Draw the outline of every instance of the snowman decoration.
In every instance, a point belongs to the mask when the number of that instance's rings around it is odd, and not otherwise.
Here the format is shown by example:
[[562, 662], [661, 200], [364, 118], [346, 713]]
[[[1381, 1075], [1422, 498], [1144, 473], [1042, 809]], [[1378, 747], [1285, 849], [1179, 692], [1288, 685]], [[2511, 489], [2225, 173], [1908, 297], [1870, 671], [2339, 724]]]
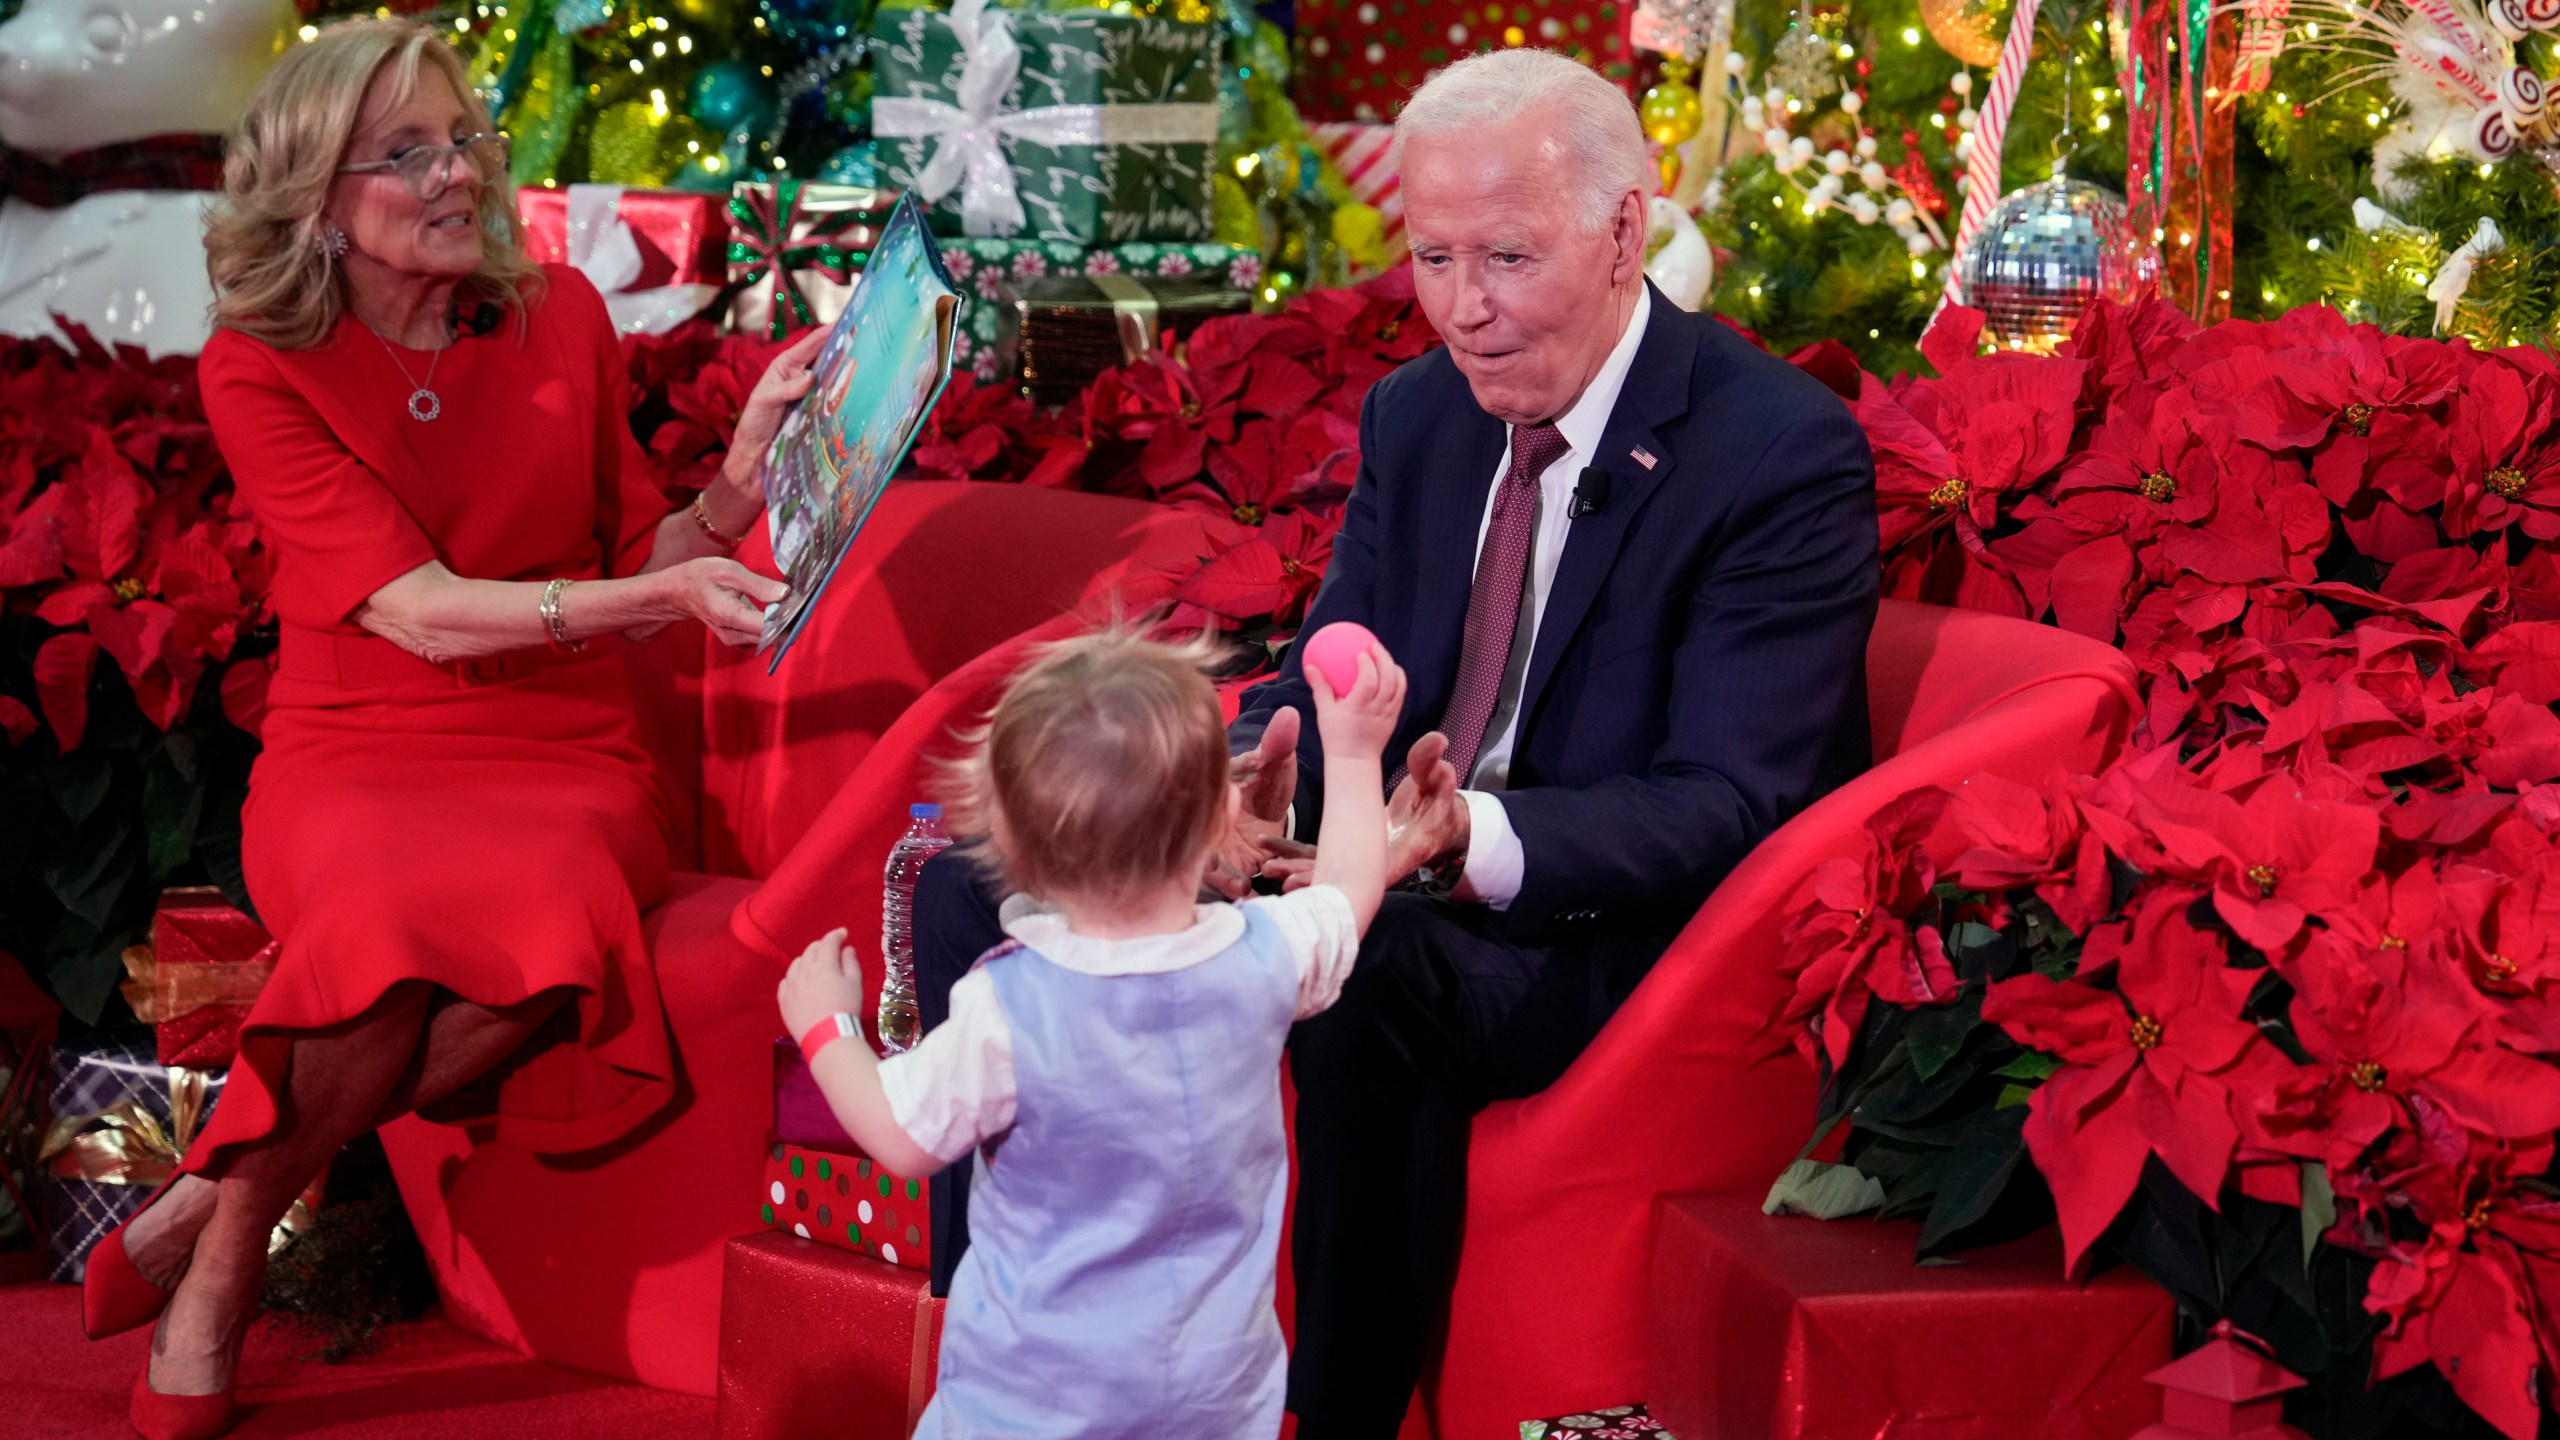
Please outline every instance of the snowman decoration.
[[137, 344], [154, 355], [198, 352], [208, 335], [211, 292], [202, 242], [206, 206], [219, 179], [220, 135], [235, 123], [265, 70], [291, 38], [297, 15], [290, 0], [28, 0], [0, 29], [0, 189], [0, 334], [58, 336], [55, 314], [86, 327], [101, 341]]

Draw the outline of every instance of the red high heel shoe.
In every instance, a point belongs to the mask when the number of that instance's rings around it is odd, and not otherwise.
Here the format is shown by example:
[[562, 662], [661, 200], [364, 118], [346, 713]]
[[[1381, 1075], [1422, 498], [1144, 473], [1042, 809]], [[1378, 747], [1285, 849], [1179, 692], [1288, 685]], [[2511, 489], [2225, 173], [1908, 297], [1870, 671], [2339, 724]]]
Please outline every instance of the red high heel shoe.
[[239, 1418], [236, 1396], [240, 1366], [250, 1323], [246, 1318], [238, 1323], [227, 1347], [231, 1362], [231, 1379], [220, 1392], [198, 1395], [171, 1395], [153, 1389], [149, 1383], [151, 1356], [146, 1354], [144, 1367], [138, 1377], [131, 1397], [130, 1422], [143, 1440], [212, 1440], [230, 1430]]
[[212, 1440], [230, 1430], [238, 1418], [236, 1406], [236, 1359], [234, 1384], [217, 1393], [206, 1395], [167, 1395], [150, 1388], [148, 1361], [137, 1379], [131, 1401], [130, 1423], [144, 1440]]
[[135, 1267], [125, 1249], [124, 1236], [131, 1226], [167, 1193], [176, 1182], [174, 1177], [160, 1186], [143, 1207], [91, 1248], [83, 1280], [83, 1328], [92, 1341], [123, 1332], [155, 1320], [169, 1302], [173, 1291], [156, 1286]]

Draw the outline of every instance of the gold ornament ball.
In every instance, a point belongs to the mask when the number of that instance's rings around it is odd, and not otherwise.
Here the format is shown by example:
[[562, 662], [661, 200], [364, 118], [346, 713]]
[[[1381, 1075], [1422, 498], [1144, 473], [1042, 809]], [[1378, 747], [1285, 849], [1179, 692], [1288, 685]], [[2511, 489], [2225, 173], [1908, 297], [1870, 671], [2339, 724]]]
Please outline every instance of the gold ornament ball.
[[688, 160], [687, 140], [708, 146], [709, 133], [687, 117], [659, 111], [646, 101], [630, 101], [608, 107], [596, 116], [589, 133], [588, 179], [601, 183], [662, 188], [670, 182]]
[[1703, 125], [1703, 106], [1697, 91], [1682, 80], [1668, 79], [1645, 90], [1639, 104], [1639, 117], [1645, 133], [1658, 144], [1668, 147], [1680, 145], [1696, 136]]
[[730, 0], [672, 0], [673, 8], [687, 20], [706, 27], [725, 27], [730, 18]]
[[1923, 25], [1942, 48], [1968, 66], [1985, 67], [1996, 63], [2003, 44], [2007, 7], [1992, 0], [1918, 0], [1918, 9]]

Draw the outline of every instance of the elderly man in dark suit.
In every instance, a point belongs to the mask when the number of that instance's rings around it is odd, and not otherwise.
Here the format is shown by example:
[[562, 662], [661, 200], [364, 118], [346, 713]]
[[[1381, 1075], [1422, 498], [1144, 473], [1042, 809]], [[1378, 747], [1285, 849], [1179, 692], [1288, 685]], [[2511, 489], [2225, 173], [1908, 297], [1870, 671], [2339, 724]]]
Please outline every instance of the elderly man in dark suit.
[[[1488, 1103], [1543, 1090], [1582, 1051], [1720, 879], [1771, 829], [1868, 763], [1863, 656], [1879, 593], [1873, 467], [1861, 431], [1830, 391], [1709, 319], [1679, 312], [1643, 279], [1650, 165], [1632, 107], [1592, 71], [1551, 53], [1511, 49], [1460, 61], [1426, 83], [1398, 118], [1402, 184], [1417, 295], [1446, 344], [1376, 385], [1363, 409], [1360, 474], [1306, 629], [1348, 619], [1373, 629], [1410, 677], [1389, 814], [1395, 872], [1415, 877], [1378, 915], [1340, 1001], [1295, 1034], [1297, 1319], [1289, 1398], [1303, 1440], [1394, 1435], [1447, 1303], [1461, 1232], [1469, 1118]], [[1249, 693], [1234, 728], [1240, 821], [1212, 879], [1227, 891], [1303, 878], [1324, 767], [1295, 655], [1276, 678]], [[921, 985], [927, 1010], [996, 934], [990, 907], [949, 864], [927, 868]]]

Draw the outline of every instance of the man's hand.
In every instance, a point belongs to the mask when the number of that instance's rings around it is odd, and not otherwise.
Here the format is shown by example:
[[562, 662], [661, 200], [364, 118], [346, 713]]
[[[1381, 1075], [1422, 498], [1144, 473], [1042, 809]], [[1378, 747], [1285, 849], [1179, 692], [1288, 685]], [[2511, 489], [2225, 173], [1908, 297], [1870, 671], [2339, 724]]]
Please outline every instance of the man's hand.
[[1425, 867], [1465, 856], [1471, 836], [1470, 811], [1460, 794], [1457, 775], [1445, 756], [1448, 740], [1435, 730], [1419, 738], [1408, 753], [1408, 775], [1388, 801], [1388, 873], [1400, 880]]
[[[1471, 815], [1459, 789], [1456, 772], [1446, 759], [1447, 738], [1435, 730], [1417, 739], [1408, 754], [1408, 775], [1387, 802], [1388, 839], [1387, 872], [1391, 884], [1401, 882], [1423, 867], [1464, 857], [1471, 839]], [[1314, 862], [1313, 849], [1298, 845], [1300, 853], [1279, 855], [1265, 864], [1262, 874], [1283, 880], [1285, 890], [1296, 890], [1311, 882]]]
[[1252, 879], [1277, 857], [1312, 856], [1312, 848], [1290, 839], [1285, 832], [1286, 815], [1295, 795], [1300, 716], [1293, 706], [1275, 711], [1254, 750], [1235, 759], [1231, 767], [1231, 824], [1227, 835], [1212, 854], [1203, 882], [1232, 901], [1250, 895]]

